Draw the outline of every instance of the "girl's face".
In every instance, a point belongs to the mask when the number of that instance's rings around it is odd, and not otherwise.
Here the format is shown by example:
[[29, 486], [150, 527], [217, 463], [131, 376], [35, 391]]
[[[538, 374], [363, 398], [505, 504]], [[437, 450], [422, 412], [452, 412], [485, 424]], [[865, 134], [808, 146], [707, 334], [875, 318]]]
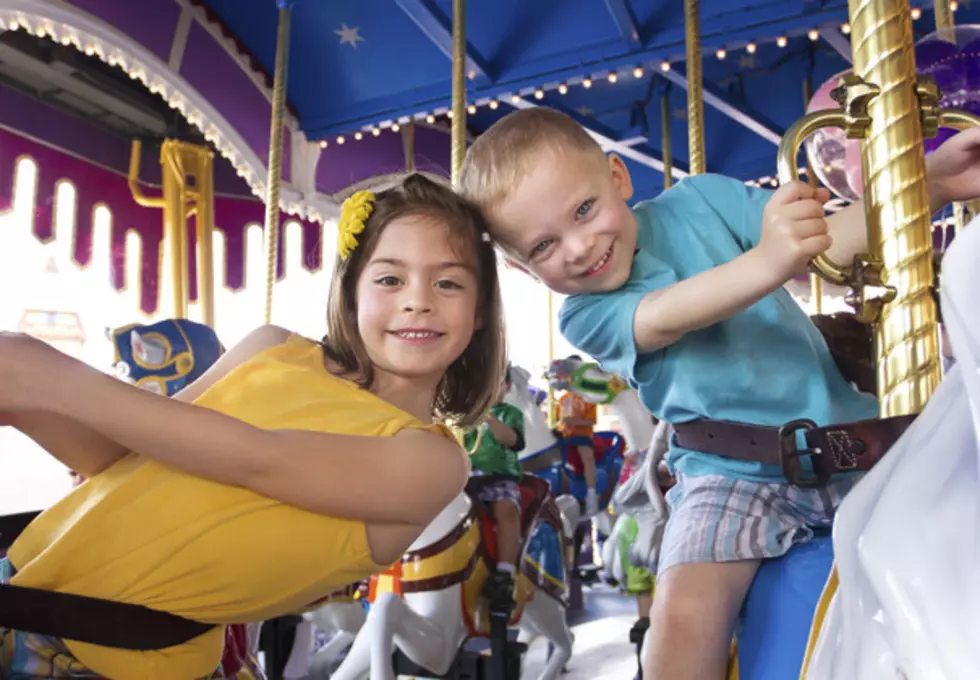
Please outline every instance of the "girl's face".
[[466, 349], [478, 325], [476, 306], [478, 297], [478, 281], [473, 258], [463, 259], [453, 246], [447, 227], [440, 218], [424, 214], [413, 214], [397, 218], [390, 222], [379, 237], [374, 251], [361, 273], [357, 285], [357, 317], [360, 336], [375, 370], [397, 377], [438, 383], [449, 367]]

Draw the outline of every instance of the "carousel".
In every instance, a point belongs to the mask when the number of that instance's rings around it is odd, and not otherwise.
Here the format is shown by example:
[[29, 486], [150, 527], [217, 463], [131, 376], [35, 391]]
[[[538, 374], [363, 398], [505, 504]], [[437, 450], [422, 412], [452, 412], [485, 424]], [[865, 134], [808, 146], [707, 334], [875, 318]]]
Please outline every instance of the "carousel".
[[[968, 0], [801, 0], [785, 3], [732, 0], [624, 0], [548, 2], [465, 0], [142, 0], [0, 0], [0, 331], [26, 332], [143, 388], [173, 395], [257, 325], [275, 323], [312, 338], [324, 335], [335, 227], [344, 200], [358, 190], [382, 188], [406, 171], [455, 179], [469, 143], [509, 111], [545, 106], [565, 112], [630, 169], [637, 201], [652, 199], [690, 176], [711, 171], [765, 189], [798, 179], [830, 189], [829, 213], [862, 199], [868, 216], [870, 252], [842, 268], [821, 257], [787, 288], [816, 319], [844, 316], [872, 332], [875, 370], [864, 389], [878, 393], [882, 418], [919, 417], [842, 506], [834, 530], [761, 567], [743, 609], [733, 646], [729, 680], [973, 679], [979, 670], [973, 529], [977, 521], [976, 339], [969, 302], [980, 245], [967, 227], [980, 205], [956, 204], [929, 215], [923, 159], [956, 132], [980, 123], [980, 13]], [[466, 492], [441, 513], [393, 569], [328, 597], [314, 612], [227, 627], [225, 663], [244, 679], [260, 673], [253, 661], [259, 649], [269, 678], [610, 678], [637, 675], [649, 604], [670, 479], [658, 467], [654, 422], [628, 384], [575, 352], [556, 332], [559, 297], [503, 266], [501, 280], [515, 380], [507, 400], [523, 409], [528, 430], [522, 458], [522, 553], [514, 613], [504, 620], [487, 609], [480, 591], [494, 560], [493, 523]], [[0, 556], [28, 521], [71, 489], [69, 473], [11, 428], [0, 428]], [[565, 391], [599, 406], [595, 438], [599, 513], [587, 512], [582, 463], [556, 433], [555, 403]], [[937, 321], [941, 262], [943, 334]], [[955, 353], [959, 366], [945, 374], [944, 358]]]

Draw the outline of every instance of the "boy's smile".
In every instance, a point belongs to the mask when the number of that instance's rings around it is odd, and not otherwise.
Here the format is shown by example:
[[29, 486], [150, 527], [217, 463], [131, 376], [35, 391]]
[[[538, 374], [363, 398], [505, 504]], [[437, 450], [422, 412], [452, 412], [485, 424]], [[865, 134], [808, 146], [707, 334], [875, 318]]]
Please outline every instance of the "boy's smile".
[[491, 234], [519, 265], [557, 293], [568, 294], [609, 291], [621, 287], [629, 277], [637, 236], [636, 220], [626, 202], [632, 196], [632, 186], [627, 169], [619, 158], [571, 150], [560, 152], [542, 148], [535, 161], [531, 162], [510, 193], [489, 211]]

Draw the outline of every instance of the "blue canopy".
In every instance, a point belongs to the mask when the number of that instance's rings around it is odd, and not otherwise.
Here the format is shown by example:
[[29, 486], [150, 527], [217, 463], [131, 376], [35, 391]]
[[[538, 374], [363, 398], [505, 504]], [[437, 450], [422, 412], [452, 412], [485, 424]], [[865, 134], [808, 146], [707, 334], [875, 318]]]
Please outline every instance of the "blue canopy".
[[[628, 160], [641, 199], [654, 196], [663, 188], [660, 93], [668, 91], [674, 166], [683, 172], [688, 169], [684, 8], [681, 0], [469, 0], [467, 7], [467, 43], [468, 101], [477, 108], [467, 121], [471, 133], [478, 134], [514, 106], [545, 105], [570, 113]], [[443, 124], [451, 102], [452, 0], [294, 0], [288, 79], [288, 100], [308, 138], [329, 142], [415, 119]], [[803, 82], [809, 77], [815, 87], [849, 66], [850, 42], [846, 30], [846, 0], [701, 0], [707, 169], [747, 181], [774, 174], [778, 138], [804, 111]], [[271, 0], [204, 0], [270, 74], [274, 69], [278, 3]], [[934, 31], [932, 2], [914, 2], [912, 15], [917, 37]], [[979, 12], [962, 0], [955, 21], [965, 24]]]

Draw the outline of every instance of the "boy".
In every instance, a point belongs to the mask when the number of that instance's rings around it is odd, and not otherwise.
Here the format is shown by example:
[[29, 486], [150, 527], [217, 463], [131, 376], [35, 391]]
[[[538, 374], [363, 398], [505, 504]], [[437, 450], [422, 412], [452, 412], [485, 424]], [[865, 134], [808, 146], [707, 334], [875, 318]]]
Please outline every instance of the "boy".
[[[653, 604], [645, 677], [657, 680], [717, 680], [724, 677], [736, 617], [761, 560], [776, 557], [811, 535], [813, 526], [830, 527], [836, 507], [858, 477], [836, 475], [817, 488], [790, 485], [778, 466], [750, 460], [743, 451], [756, 441], [715, 435], [708, 428], [726, 421], [743, 431], [774, 433], [779, 426], [804, 417], [824, 426], [877, 417], [875, 397], [857, 392], [837, 371], [823, 338], [782, 286], [819, 253], [846, 264], [868, 247], [862, 204], [825, 218], [827, 191], [792, 182], [771, 194], [716, 175], [690, 177], [656, 199], [630, 210], [631, 180], [623, 161], [604, 152], [571, 118], [542, 107], [511, 113], [478, 138], [467, 154], [459, 181], [462, 192], [483, 208], [492, 236], [510, 259], [554, 291], [569, 295], [561, 310], [560, 328], [570, 342], [637, 386], [644, 404], [655, 416], [676, 426], [668, 462], [678, 481], [668, 495], [670, 513], [658, 567], [658, 595]], [[980, 130], [968, 130], [955, 136], [927, 160], [932, 209], [980, 194]]]
[[483, 424], [464, 435], [464, 446], [469, 455], [474, 477], [487, 476], [478, 487], [479, 499], [488, 505], [496, 521], [498, 557], [496, 570], [488, 580], [486, 590], [491, 609], [495, 611], [509, 611], [513, 602], [513, 588], [521, 536], [521, 503], [518, 485], [523, 473], [517, 453], [524, 448], [524, 416], [520, 409], [502, 401], [511, 388], [510, 370], [508, 366], [497, 404], [492, 406]]
[[[585, 514], [590, 517], [598, 514], [598, 499], [596, 491], [596, 470], [595, 455], [592, 440], [597, 419], [597, 406], [578, 396], [569, 387], [561, 397], [558, 404], [558, 429], [563, 438], [567, 440], [569, 446], [574, 446], [581, 462], [586, 485]], [[573, 355], [564, 360], [566, 365], [578, 365], [582, 363], [581, 357]]]

